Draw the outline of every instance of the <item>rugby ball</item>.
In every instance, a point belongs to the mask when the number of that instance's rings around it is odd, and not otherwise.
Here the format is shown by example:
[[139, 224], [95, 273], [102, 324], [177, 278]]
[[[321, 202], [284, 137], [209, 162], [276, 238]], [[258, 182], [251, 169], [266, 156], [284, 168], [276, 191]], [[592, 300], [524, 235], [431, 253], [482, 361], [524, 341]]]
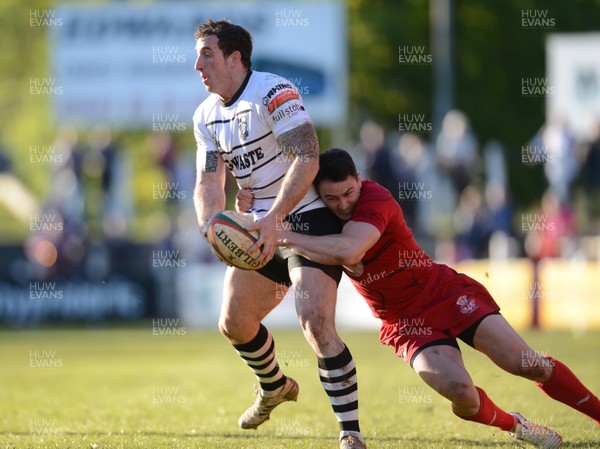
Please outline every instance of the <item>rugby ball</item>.
[[[245, 270], [256, 270], [263, 267], [266, 263], [258, 263], [247, 251], [257, 240], [258, 236], [258, 232], [254, 231], [247, 231], [246, 227], [253, 223], [252, 215], [242, 214], [232, 210], [224, 210], [214, 215], [211, 219], [208, 226], [207, 235], [209, 243], [214, 254], [225, 263], [230, 266], [236, 267]], [[255, 257], [261, 253], [256, 252]]]

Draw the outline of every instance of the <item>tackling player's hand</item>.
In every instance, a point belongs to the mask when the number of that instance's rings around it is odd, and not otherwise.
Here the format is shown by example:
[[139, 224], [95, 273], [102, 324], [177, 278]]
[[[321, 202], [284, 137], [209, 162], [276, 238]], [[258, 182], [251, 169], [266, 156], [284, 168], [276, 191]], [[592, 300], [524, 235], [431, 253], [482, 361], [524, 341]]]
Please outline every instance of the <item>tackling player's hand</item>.
[[246, 213], [251, 209], [254, 200], [254, 196], [249, 189], [241, 189], [236, 193], [236, 198], [235, 207], [238, 212], [242, 213]]
[[259, 231], [259, 238], [247, 252], [251, 255], [262, 248], [260, 255], [255, 258], [256, 262], [261, 263], [270, 261], [273, 258], [276, 246], [277, 238], [277, 220], [275, 215], [266, 215], [247, 228], [250, 231]]

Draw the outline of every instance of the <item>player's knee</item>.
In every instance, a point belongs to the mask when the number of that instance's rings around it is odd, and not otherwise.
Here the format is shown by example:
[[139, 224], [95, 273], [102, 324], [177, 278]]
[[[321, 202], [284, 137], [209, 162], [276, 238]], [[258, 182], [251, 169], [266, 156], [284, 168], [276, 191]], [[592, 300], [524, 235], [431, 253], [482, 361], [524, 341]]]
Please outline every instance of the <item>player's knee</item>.
[[446, 397], [454, 404], [463, 408], [477, 408], [479, 404], [479, 396], [477, 391], [473, 384], [457, 381], [450, 381], [444, 388], [442, 393]]
[[231, 339], [232, 334], [230, 333], [228, 323], [226, 319], [221, 318], [218, 323], [218, 328], [220, 333], [225, 337], [229, 339]]
[[244, 335], [241, 328], [236, 325], [235, 321], [228, 318], [220, 317], [218, 324], [218, 328], [221, 334], [231, 342], [242, 342], [248, 338], [248, 336]]

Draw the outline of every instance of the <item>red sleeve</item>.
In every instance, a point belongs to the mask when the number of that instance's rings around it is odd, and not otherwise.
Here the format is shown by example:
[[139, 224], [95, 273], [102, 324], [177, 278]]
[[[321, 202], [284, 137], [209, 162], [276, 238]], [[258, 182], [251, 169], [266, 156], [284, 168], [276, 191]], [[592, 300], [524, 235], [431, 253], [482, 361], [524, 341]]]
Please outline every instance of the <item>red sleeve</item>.
[[351, 221], [368, 223], [376, 227], [382, 235], [393, 219], [394, 206], [396, 203], [389, 191], [373, 181], [363, 180], [360, 198], [352, 214]]

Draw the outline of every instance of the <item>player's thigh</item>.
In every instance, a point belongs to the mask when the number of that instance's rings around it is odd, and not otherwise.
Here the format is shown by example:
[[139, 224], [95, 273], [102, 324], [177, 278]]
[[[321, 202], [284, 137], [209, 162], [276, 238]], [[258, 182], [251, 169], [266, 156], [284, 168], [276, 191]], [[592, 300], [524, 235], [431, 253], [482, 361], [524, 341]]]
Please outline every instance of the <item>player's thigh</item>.
[[228, 267], [225, 276], [221, 314], [219, 326], [232, 340], [243, 343], [253, 338], [258, 331], [259, 324], [269, 312], [281, 302], [285, 287], [274, 282], [254, 271], [249, 271]]
[[544, 367], [547, 363], [540, 354], [530, 348], [520, 335], [511, 326], [501, 314], [493, 314], [486, 317], [479, 325], [474, 335], [473, 342], [476, 349], [485, 354], [497, 365], [504, 370], [513, 374], [520, 375], [533, 379], [544, 376], [545, 371]]
[[472, 380], [464, 365], [460, 350], [450, 345], [434, 345], [429, 346], [418, 353], [414, 358], [412, 363], [412, 367], [426, 383], [440, 394], [451, 400], [477, 400], [478, 394], [474, 387]]

